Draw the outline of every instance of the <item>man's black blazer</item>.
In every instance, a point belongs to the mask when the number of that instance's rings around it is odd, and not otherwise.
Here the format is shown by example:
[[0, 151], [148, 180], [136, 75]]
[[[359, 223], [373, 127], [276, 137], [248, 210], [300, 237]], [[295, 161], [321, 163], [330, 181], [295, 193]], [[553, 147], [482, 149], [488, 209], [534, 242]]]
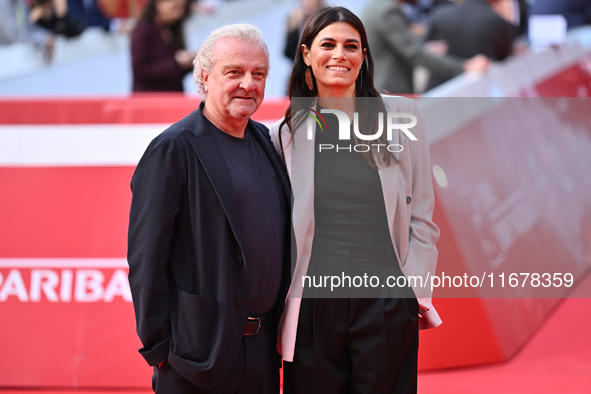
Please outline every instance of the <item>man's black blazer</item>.
[[[185, 378], [197, 386], [207, 390], [217, 387], [226, 377], [238, 355], [246, 319], [249, 293], [249, 276], [241, 245], [241, 231], [248, 231], [248, 224], [238, 224], [237, 197], [224, 162], [218, 153], [212, 134], [212, 125], [205, 119], [200, 108], [182, 120], [174, 124], [151, 142], [139, 163], [133, 176], [131, 184], [133, 195], [130, 213], [128, 244], [129, 279], [136, 315], [137, 331], [143, 345], [140, 352], [151, 366], [166, 360]], [[285, 191], [286, 207], [290, 207], [291, 192], [286, 171], [269, 139], [267, 127], [250, 120], [248, 125], [268, 156]], [[290, 225], [285, 230], [285, 253], [281, 291], [273, 315], [274, 319], [279, 320], [290, 281], [289, 238], [291, 220], [285, 220]]]

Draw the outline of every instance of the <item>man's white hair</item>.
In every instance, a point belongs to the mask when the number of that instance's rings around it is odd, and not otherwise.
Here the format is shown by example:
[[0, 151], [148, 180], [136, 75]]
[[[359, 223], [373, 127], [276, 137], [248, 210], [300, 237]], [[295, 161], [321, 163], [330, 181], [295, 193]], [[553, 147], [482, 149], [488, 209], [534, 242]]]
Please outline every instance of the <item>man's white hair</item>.
[[256, 45], [260, 45], [264, 51], [269, 65], [269, 53], [268, 48], [259, 29], [253, 25], [249, 24], [229, 24], [221, 27], [213, 31], [205, 40], [201, 46], [193, 62], [194, 67], [193, 72], [193, 78], [198, 87], [199, 93], [206, 95], [203, 82], [201, 75], [201, 69], [209, 73], [216, 61], [213, 48], [218, 39], [229, 37], [251, 42]]

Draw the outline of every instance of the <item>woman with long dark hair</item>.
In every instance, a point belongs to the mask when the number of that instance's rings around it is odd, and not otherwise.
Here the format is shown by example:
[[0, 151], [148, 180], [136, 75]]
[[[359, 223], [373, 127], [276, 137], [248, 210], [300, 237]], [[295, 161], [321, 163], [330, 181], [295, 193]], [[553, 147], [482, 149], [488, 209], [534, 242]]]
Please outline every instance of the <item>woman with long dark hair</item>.
[[186, 50], [183, 28], [183, 23], [189, 14], [190, 0], [148, 0], [131, 35], [131, 50], [134, 92], [149, 91], [183, 91], [183, 77], [191, 71], [194, 54]]
[[424, 286], [404, 285], [411, 276], [425, 278], [428, 273], [434, 275], [437, 255], [435, 244], [440, 232], [431, 220], [434, 202], [426, 137], [415, 115], [414, 101], [405, 98], [381, 97], [373, 84], [374, 64], [363, 24], [352, 12], [342, 7], [325, 7], [314, 13], [304, 28], [289, 83], [290, 106], [282, 119], [271, 127], [271, 136], [288, 169], [293, 191], [293, 218], [295, 267], [290, 291], [283, 316], [278, 347], [284, 359], [284, 393], [416, 393], [418, 339], [418, 328], [436, 326], [442, 322], [431, 304], [429, 289]]

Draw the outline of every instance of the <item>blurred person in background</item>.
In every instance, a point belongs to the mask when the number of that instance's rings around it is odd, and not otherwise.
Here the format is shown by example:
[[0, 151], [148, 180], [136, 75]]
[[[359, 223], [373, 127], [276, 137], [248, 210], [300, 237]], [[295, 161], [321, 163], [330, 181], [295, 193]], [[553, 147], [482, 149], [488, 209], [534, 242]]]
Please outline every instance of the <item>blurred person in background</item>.
[[190, 12], [191, 2], [187, 0], [148, 0], [144, 9], [131, 36], [131, 54], [133, 78], [133, 92], [153, 92], [158, 91], [183, 92], [183, 77], [191, 71], [194, 53], [186, 49], [183, 25]]
[[440, 7], [451, 4], [453, 4], [453, 0], [416, 0], [414, 1], [402, 1], [399, 5], [402, 10], [413, 25], [426, 26], [430, 15]]
[[114, 18], [137, 18], [140, 14], [144, 7], [147, 0], [97, 0], [97, 2], [103, 12], [107, 17]]
[[515, 33], [516, 39], [526, 35], [528, 31], [528, 21], [530, 10], [530, 6], [527, 0], [510, 0], [503, 2], [504, 1], [490, 3], [493, 10], [513, 26]]
[[432, 15], [439, 10], [447, 6], [455, 4], [453, 0], [433, 0], [430, 6], [428, 12], [430, 17]]
[[[418, 140], [406, 143], [401, 131], [379, 139], [369, 150], [343, 149], [324, 151], [319, 147], [338, 144], [341, 121], [350, 133], [349, 122], [325, 112], [325, 125], [308, 129], [305, 119], [326, 109], [337, 109], [352, 119], [358, 119], [358, 128], [371, 135], [376, 130], [379, 116], [387, 111], [412, 113], [416, 110], [413, 100], [399, 97], [394, 100], [383, 99], [373, 85], [374, 62], [364, 26], [359, 18], [344, 7], [324, 7], [314, 13], [304, 28], [290, 77], [289, 92], [291, 103], [283, 118], [271, 126], [270, 133], [276, 149], [283, 157], [292, 183], [294, 244], [296, 264], [280, 330], [279, 348], [284, 359], [284, 394], [416, 393], [419, 328], [434, 327], [442, 323], [427, 294], [416, 295], [409, 285], [390, 291], [342, 288], [336, 290], [306, 286], [302, 282], [305, 276], [322, 277], [352, 273], [386, 275], [398, 278], [435, 272], [439, 231], [432, 219], [434, 200], [430, 171], [428, 143], [422, 127], [413, 128]], [[395, 141], [405, 143], [404, 154], [396, 154], [378, 146]]]
[[58, 35], [62, 35], [68, 38], [77, 37], [84, 31], [85, 26], [84, 21], [81, 17], [73, 16], [68, 13], [68, 7], [67, 0], [34, 0], [29, 15], [30, 22], [36, 24], [53, 32]]
[[55, 39], [52, 33], [41, 27], [31, 24], [29, 20], [29, 12], [24, 0], [0, 0], [0, 46], [7, 45], [20, 42], [32, 44], [35, 48], [41, 51], [45, 62], [47, 63], [52, 62], [55, 45]]
[[83, 21], [86, 29], [88, 27], [99, 27], [108, 32], [129, 32], [128, 23], [127, 19], [117, 18], [113, 18], [107, 17], [96, 0], [67, 0], [68, 10], [68, 14]]
[[[447, 54], [462, 59], [468, 59], [479, 54], [483, 54], [493, 61], [502, 61], [511, 55], [516, 31], [513, 25], [507, 21], [513, 16], [513, 0], [459, 0], [457, 5], [446, 7], [438, 12], [430, 21], [426, 41], [443, 40], [447, 45]], [[429, 79], [427, 90], [435, 87], [451, 78], [443, 75], [432, 74]]]
[[416, 65], [421, 65], [427, 68], [431, 74], [440, 76], [444, 78], [451, 78], [463, 72], [484, 72], [489, 64], [488, 58], [481, 54], [475, 56], [467, 60], [445, 55], [445, 45], [438, 43], [424, 46], [422, 40], [412, 33], [410, 20], [405, 15], [400, 6], [401, 2], [412, 2], [416, 0], [371, 0], [365, 8], [362, 16], [375, 60], [375, 85], [378, 90], [396, 94], [411, 94], [415, 93], [413, 72]]
[[284, 54], [288, 59], [293, 60], [297, 51], [299, 50], [298, 45], [302, 30], [304, 26], [312, 14], [314, 12], [318, 9], [325, 6], [325, 0], [299, 0], [299, 6], [293, 9], [288, 16], [286, 23], [286, 34], [285, 39]]
[[562, 15], [566, 20], [568, 29], [591, 24], [591, 0], [535, 0], [531, 6], [530, 15]]

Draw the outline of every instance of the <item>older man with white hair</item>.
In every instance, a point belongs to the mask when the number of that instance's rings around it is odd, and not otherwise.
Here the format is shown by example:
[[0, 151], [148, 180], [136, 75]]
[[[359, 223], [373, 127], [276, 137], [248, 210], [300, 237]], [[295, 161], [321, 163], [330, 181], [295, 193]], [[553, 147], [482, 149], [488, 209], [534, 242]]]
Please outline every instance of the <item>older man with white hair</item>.
[[265, 126], [249, 119], [262, 102], [269, 65], [268, 50], [259, 30], [251, 25], [225, 25], [213, 32], [202, 45], [194, 61], [194, 77], [205, 98], [197, 110], [162, 133], [151, 142], [139, 163], [131, 183], [133, 194], [130, 216], [128, 247], [129, 277], [137, 323], [137, 331], [143, 345], [140, 352], [150, 365], [154, 366], [153, 387], [156, 393], [279, 393], [279, 359], [276, 352], [277, 326], [289, 284], [289, 231], [290, 195], [289, 182], [283, 166], [271, 143]]

